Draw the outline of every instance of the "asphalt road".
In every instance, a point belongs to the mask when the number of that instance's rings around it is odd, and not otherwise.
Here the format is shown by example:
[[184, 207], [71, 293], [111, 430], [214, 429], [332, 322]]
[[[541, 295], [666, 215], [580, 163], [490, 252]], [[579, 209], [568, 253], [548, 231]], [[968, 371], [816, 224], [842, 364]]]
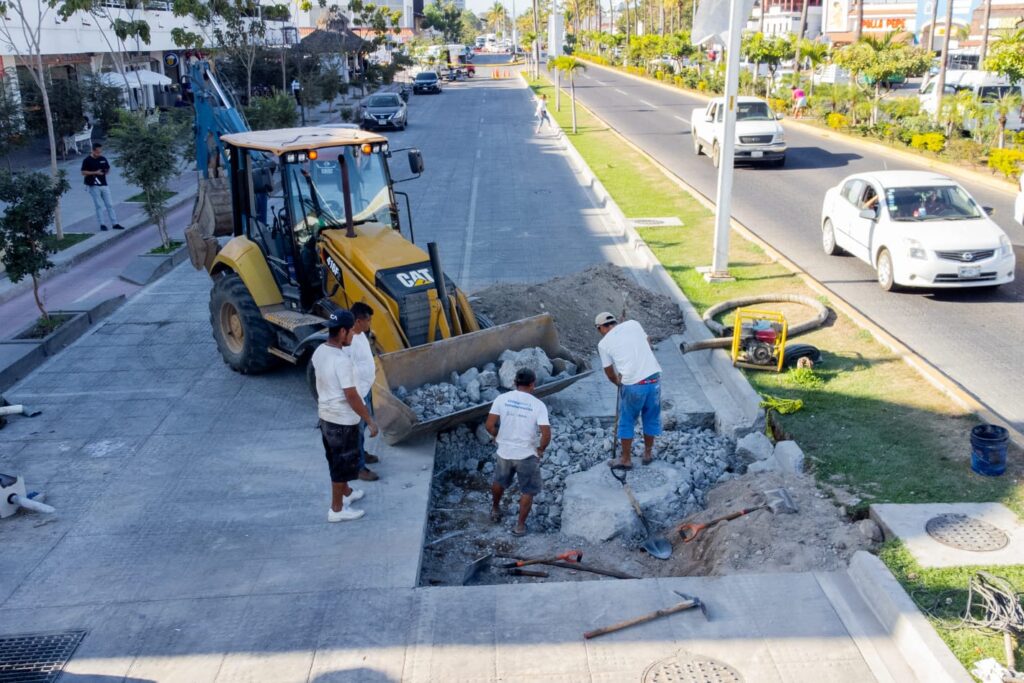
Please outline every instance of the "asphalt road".
[[[969, 291], [920, 291], [885, 293], [878, 288], [871, 267], [851, 257], [828, 257], [821, 251], [819, 220], [824, 192], [852, 173], [883, 169], [929, 169], [885, 156], [836, 139], [826, 140], [790, 126], [786, 132], [789, 149], [784, 169], [738, 167], [736, 171], [732, 201], [732, 216], [965, 388], [1018, 429], [1024, 429], [1024, 390], [1021, 340], [1024, 336], [1024, 229], [1012, 221], [1013, 194], [968, 181], [961, 181], [982, 205], [995, 207], [994, 218], [1011, 237], [1017, 254], [1017, 281], [994, 292]], [[588, 65], [587, 72], [578, 77], [576, 88], [579, 101], [705, 196], [714, 200], [717, 176], [708, 156], [695, 157], [690, 137], [691, 110], [705, 104], [693, 96], [642, 82], [605, 68]]]

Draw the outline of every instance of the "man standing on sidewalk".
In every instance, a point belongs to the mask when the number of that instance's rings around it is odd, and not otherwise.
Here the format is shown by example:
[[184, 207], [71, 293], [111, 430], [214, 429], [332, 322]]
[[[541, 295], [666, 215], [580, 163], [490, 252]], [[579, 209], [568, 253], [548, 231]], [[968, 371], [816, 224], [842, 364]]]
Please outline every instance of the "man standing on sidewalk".
[[94, 142], [90, 156], [84, 157], [81, 168], [81, 172], [84, 177], [86, 188], [92, 199], [101, 231], [107, 231], [108, 227], [104, 221], [103, 213], [104, 207], [114, 230], [122, 230], [123, 226], [118, 223], [112, 202], [106, 176], [110, 169], [109, 163], [102, 153], [102, 145]]
[[[357, 302], [352, 306], [351, 311], [355, 319], [354, 333], [351, 345], [345, 349], [353, 361], [357, 391], [366, 405], [369, 415], [373, 415], [372, 398], [372, 390], [376, 369], [372, 350], [368, 337], [372, 321], [373, 309], [365, 303]], [[359, 479], [365, 481], [376, 481], [380, 476], [365, 465], [379, 462], [379, 458], [365, 451], [365, 435], [366, 421], [361, 421], [359, 427], [360, 464]]]
[[485, 426], [486, 430], [496, 441], [498, 445], [492, 488], [492, 502], [491, 521], [500, 522], [502, 514], [500, 504], [504, 492], [516, 477], [521, 492], [518, 519], [512, 533], [517, 536], [526, 534], [526, 519], [531, 509], [534, 496], [540, 492], [542, 483], [540, 462], [551, 438], [551, 429], [546, 405], [533, 395], [536, 381], [535, 373], [526, 367], [518, 370], [514, 378], [515, 390], [500, 395], [493, 401]]
[[537, 102], [536, 115], [538, 122], [535, 134], [539, 134], [541, 128], [545, 123], [550, 129], [552, 126], [546, 106], [547, 100], [546, 95], [542, 94]]
[[345, 502], [354, 502], [364, 497], [365, 492], [351, 488], [349, 482], [359, 477], [359, 426], [361, 419], [369, 426], [371, 436], [377, 436], [377, 426], [357, 391], [354, 367], [350, 355], [343, 350], [351, 344], [356, 320], [348, 310], [336, 309], [329, 314], [327, 325], [329, 339], [315, 350], [311, 360], [316, 378], [319, 424], [332, 484], [332, 499], [327, 522], [355, 521], [364, 515], [364, 511], [343, 507]]
[[621, 442], [621, 458], [610, 461], [610, 465], [632, 469], [631, 455], [636, 419], [642, 417], [644, 445], [643, 465], [649, 465], [653, 457], [654, 438], [661, 434], [660, 406], [661, 402], [660, 381], [661, 368], [655, 357], [647, 335], [639, 322], [632, 320], [619, 324], [612, 313], [603, 312], [596, 315], [595, 324], [602, 337], [597, 349], [607, 378], [618, 387], [620, 408], [617, 435]]

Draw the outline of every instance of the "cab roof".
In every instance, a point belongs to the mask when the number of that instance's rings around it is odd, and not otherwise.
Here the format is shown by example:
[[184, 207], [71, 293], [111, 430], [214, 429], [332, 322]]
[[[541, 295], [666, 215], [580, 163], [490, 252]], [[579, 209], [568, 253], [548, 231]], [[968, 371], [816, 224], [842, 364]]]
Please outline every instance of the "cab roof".
[[299, 151], [324, 147], [387, 142], [385, 137], [357, 129], [325, 126], [319, 127], [305, 127], [246, 132], [224, 135], [221, 140], [234, 146], [268, 152], [278, 155], [291, 151]]

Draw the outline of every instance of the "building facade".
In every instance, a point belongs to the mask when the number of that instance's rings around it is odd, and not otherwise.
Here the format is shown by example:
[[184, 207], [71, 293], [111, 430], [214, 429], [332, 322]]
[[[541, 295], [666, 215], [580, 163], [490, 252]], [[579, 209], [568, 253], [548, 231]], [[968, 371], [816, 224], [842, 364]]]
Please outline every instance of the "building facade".
[[[749, 29], [762, 32], [767, 36], [785, 36], [799, 34], [799, 26], [803, 8], [803, 0], [763, 0], [759, 7], [755, 8], [753, 18], [748, 25]], [[822, 21], [822, 0], [806, 0], [807, 4], [806, 26], [804, 36], [812, 41], [821, 35]], [[761, 11], [764, 13], [762, 22]]]

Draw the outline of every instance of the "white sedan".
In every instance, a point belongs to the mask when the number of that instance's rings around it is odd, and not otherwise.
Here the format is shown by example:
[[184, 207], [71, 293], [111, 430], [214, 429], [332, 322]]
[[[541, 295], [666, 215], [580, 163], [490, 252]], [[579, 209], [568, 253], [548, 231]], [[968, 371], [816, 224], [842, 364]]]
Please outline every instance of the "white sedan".
[[887, 291], [899, 286], [933, 288], [997, 286], [1014, 280], [1015, 258], [1010, 240], [962, 186], [949, 178], [929, 172], [899, 171], [853, 174], [827, 191], [823, 204], [821, 221], [823, 250], [831, 256], [847, 251], [875, 268], [879, 285]]

